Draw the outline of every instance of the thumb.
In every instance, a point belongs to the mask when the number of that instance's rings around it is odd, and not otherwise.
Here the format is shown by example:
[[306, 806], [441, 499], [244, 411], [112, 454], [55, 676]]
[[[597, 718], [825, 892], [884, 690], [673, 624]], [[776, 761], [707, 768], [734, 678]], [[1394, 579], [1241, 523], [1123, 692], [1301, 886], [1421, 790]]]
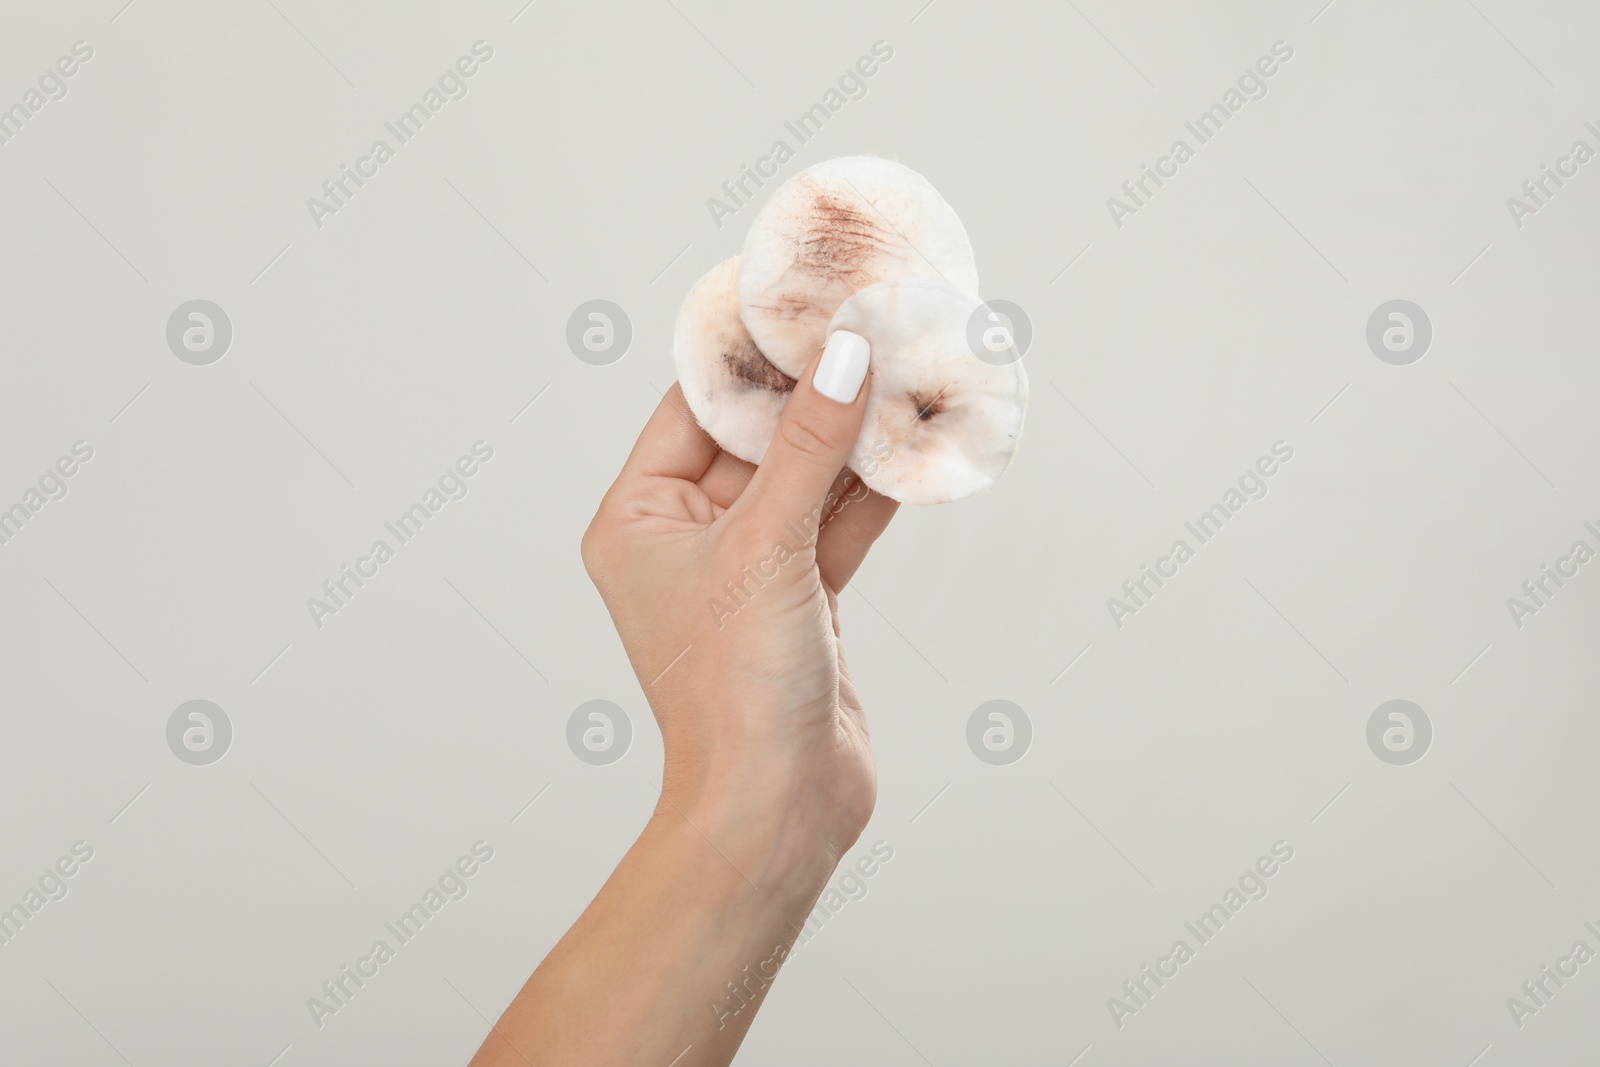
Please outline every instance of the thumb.
[[868, 390], [863, 387], [870, 364], [870, 346], [864, 337], [843, 329], [831, 333], [823, 350], [800, 377], [783, 410], [778, 429], [747, 490], [741, 494], [733, 510], [744, 513], [740, 519], [774, 533], [791, 523], [812, 537], [821, 523], [827, 495], [857, 442], [865, 411]]

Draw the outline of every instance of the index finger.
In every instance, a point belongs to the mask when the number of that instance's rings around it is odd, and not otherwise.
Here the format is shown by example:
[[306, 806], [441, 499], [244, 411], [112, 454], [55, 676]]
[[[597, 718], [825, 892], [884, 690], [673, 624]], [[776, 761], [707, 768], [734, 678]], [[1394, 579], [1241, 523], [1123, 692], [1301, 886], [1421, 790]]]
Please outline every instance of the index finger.
[[674, 383], [665, 394], [641, 433], [618, 478], [661, 477], [697, 481], [706, 473], [719, 451], [718, 447], [699, 425], [690, 411], [678, 384]]
[[857, 475], [851, 473], [851, 486], [839, 499], [832, 514], [821, 528], [816, 544], [816, 560], [822, 578], [829, 590], [840, 591], [846, 586], [862, 563], [873, 544], [882, 535], [899, 508], [898, 502], [867, 488]]

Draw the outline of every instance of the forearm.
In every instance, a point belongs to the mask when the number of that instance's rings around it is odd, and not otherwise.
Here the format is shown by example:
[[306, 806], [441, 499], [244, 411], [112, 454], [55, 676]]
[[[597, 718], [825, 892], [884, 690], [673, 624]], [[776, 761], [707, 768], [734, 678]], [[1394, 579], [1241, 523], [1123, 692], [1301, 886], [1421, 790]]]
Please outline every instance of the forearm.
[[823, 848], [796, 847], [793, 829], [771, 833], [755, 819], [740, 820], [701, 813], [689, 815], [666, 800], [601, 891], [520, 991], [473, 1060], [473, 1067], [649, 1064], [697, 1067], [729, 1063], [832, 869], [834, 857]]

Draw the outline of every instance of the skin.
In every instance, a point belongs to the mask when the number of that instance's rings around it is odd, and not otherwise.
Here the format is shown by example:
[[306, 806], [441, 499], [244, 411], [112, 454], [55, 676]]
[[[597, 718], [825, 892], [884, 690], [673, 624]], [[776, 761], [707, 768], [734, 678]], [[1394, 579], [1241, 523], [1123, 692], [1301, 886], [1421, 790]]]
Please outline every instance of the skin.
[[[876, 788], [865, 715], [842, 654], [837, 597], [898, 507], [841, 472], [861, 426], [870, 379], [852, 404], [837, 403], [812, 389], [816, 359], [800, 379], [760, 469], [721, 452], [695, 423], [676, 384], [654, 413], [582, 540], [583, 561], [608, 608], [661, 730], [665, 756], [661, 797], [648, 823], [596, 897], [513, 999], [471, 1063], [476, 1067], [716, 1066], [731, 1062], [785, 955], [841, 857], [855, 843], [873, 810]], [[744, 585], [735, 602], [724, 584]]]

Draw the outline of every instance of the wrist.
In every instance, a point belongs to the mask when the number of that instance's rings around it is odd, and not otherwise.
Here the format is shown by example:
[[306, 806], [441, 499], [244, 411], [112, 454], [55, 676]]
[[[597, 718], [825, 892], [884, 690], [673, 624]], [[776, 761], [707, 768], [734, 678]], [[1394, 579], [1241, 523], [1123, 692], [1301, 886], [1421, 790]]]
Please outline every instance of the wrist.
[[744, 887], [804, 902], [806, 911], [860, 831], [860, 826], [844, 825], [815, 802], [811, 788], [774, 773], [759, 783], [698, 784], [692, 791], [665, 784], [651, 822], [658, 832], [673, 832], [689, 846], [705, 849], [713, 863]]

